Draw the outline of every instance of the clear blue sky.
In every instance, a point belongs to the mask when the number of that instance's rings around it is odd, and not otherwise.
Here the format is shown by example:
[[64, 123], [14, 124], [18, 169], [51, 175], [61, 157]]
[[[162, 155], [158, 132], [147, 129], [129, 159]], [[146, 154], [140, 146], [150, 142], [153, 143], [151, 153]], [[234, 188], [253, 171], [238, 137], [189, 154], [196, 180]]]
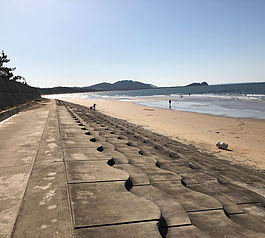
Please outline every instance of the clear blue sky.
[[101, 82], [113, 82], [123, 79], [131, 79], [162, 86], [184, 85], [193, 82], [206, 81], [211, 84], [242, 82], [265, 82], [265, 0], [132, 0], [10, 0], [6, 1], [2, 0], [0, 18], [0, 49], [4, 50], [11, 59], [10, 66], [17, 66], [16, 73], [25, 77], [29, 84], [42, 87], [51, 86], [86, 86]]

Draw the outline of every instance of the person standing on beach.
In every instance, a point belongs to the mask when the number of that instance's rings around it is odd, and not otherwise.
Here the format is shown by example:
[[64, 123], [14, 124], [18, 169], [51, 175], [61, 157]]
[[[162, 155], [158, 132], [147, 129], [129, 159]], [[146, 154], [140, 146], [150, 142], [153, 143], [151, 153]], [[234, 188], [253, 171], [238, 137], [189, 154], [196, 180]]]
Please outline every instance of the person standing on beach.
[[169, 109], [171, 109], [171, 99], [169, 99]]

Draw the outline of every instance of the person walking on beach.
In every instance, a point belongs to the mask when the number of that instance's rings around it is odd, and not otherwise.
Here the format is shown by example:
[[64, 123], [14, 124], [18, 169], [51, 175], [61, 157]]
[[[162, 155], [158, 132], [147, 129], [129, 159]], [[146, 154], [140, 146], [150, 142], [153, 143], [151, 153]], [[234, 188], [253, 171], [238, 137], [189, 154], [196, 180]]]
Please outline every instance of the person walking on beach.
[[171, 99], [169, 99], [169, 109], [171, 109]]

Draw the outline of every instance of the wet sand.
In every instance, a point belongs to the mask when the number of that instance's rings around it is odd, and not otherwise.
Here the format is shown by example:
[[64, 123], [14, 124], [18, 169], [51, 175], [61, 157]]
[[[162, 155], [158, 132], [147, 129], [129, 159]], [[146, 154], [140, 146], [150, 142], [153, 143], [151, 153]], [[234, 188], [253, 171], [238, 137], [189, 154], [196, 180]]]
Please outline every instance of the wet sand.
[[[150, 130], [187, 144], [193, 144], [202, 151], [206, 151], [219, 157], [227, 160], [241, 164], [249, 165], [261, 170], [265, 170], [265, 120], [231, 118], [218, 116], [188, 112], [170, 110], [158, 108], [152, 108], [135, 104], [131, 102], [120, 101], [116, 100], [73, 100], [63, 99], [66, 101], [77, 103], [81, 105], [90, 106], [95, 102], [97, 105], [97, 110], [114, 117], [121, 118]], [[217, 141], [222, 141], [229, 144], [230, 151], [219, 150], [216, 146]]]

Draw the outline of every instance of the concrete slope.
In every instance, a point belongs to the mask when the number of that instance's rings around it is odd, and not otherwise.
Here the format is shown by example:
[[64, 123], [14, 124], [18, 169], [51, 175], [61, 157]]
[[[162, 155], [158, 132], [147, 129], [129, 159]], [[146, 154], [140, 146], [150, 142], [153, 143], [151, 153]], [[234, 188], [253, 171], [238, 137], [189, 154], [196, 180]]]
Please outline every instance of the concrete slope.
[[[109, 166], [108, 163], [114, 156], [119, 157], [120, 153], [116, 151], [114, 146], [106, 141], [97, 131], [107, 129], [102, 127], [88, 127], [81, 121], [67, 111], [65, 107], [59, 105], [58, 110], [62, 143], [65, 156], [65, 162], [73, 219], [75, 234], [78, 237], [115, 237], [117, 231], [120, 237], [129, 237], [128, 234], [135, 234], [130, 237], [161, 237], [157, 225], [160, 221], [161, 213], [160, 209], [152, 202], [133, 194], [125, 189], [129, 179], [129, 173]], [[121, 159], [127, 155], [120, 157]], [[68, 136], [71, 132], [71, 137]]]
[[[265, 187], [265, 176], [260, 172], [248, 167], [234, 165], [229, 162], [208, 154], [200, 152], [194, 147], [185, 145], [122, 120], [108, 116], [82, 106], [66, 103], [60, 103], [67, 107], [72, 118], [80, 123], [84, 130], [90, 132], [87, 134], [94, 137], [94, 143], [100, 142], [101, 146], [96, 148], [105, 156], [110, 157], [113, 149], [110, 145], [114, 146], [115, 154], [108, 162], [109, 166], [125, 171], [130, 175], [126, 185], [127, 190], [138, 196], [153, 202], [158, 206], [161, 212], [161, 218], [159, 224], [159, 230], [162, 237], [265, 237], [264, 229], [265, 203], [263, 191]], [[87, 227], [82, 233], [89, 232], [91, 227]], [[125, 156], [127, 160], [117, 159]], [[101, 228], [97, 228], [98, 233]]]

